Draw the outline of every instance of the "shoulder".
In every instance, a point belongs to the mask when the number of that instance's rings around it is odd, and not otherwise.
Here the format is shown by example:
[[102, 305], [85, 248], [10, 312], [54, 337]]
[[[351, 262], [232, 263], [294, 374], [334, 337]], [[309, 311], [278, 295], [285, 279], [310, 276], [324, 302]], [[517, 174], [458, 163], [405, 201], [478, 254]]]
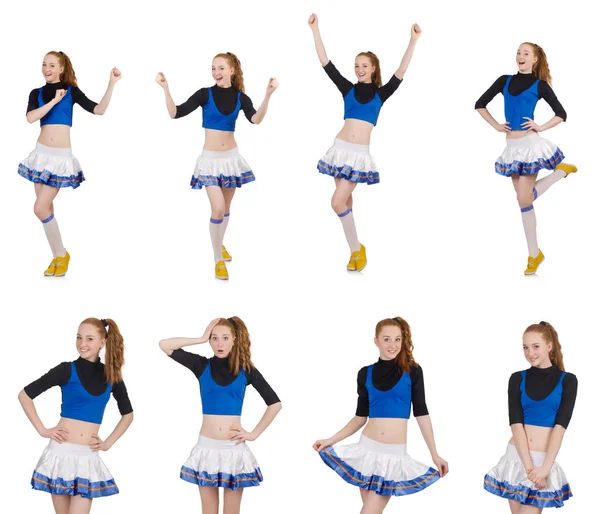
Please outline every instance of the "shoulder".
[[249, 96], [244, 92], [239, 92], [240, 96], [240, 99], [242, 103], [247, 102], [251, 102], [251, 100]]
[[369, 367], [370, 369], [372, 365], [368, 365], [363, 367], [358, 371], [358, 372], [357, 376], [358, 380], [364, 382], [366, 379], [368, 373]]
[[578, 383], [578, 380], [575, 374], [568, 372], [566, 372], [562, 382], [566, 385], [575, 385], [575, 387]]
[[539, 79], [538, 80], [538, 91], [543, 92], [543, 91], [547, 91], [551, 92], [552, 90], [552, 88], [550, 84], [546, 81]]
[[525, 371], [517, 371], [513, 373], [512, 373], [509, 380], [509, 385], [520, 385], [521, 382], [523, 377], [523, 373], [525, 373]]
[[410, 372], [411, 376], [416, 377], [422, 377], [423, 375], [423, 371], [422, 367], [418, 364], [416, 366], [412, 368]]
[[504, 86], [508, 79], [512, 77], [512, 75], [502, 75], [495, 81], [495, 85]]

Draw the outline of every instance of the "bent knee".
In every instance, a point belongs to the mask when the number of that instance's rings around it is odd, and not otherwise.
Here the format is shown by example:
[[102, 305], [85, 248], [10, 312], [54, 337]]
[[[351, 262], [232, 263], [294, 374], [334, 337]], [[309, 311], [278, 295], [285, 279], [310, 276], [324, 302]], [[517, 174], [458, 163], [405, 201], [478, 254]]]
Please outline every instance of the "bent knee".
[[42, 221], [46, 219], [52, 214], [52, 210], [51, 207], [46, 204], [40, 203], [42, 202], [35, 202], [34, 205], [34, 213], [39, 220]]
[[532, 205], [534, 200], [534, 195], [532, 190], [531, 192], [525, 193], [518, 193], [517, 196], [517, 200], [520, 208], [524, 208], [528, 207]]

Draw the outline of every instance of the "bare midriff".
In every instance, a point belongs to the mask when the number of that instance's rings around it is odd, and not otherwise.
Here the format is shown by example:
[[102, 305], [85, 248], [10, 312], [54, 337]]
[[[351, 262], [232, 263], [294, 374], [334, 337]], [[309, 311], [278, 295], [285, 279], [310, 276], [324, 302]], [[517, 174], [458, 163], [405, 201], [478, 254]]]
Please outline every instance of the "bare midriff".
[[211, 129], [205, 129], [205, 135], [204, 150], [211, 151], [225, 151], [233, 149], [237, 147], [237, 144], [234, 137], [234, 133], [235, 132]]
[[381, 443], [390, 444], [406, 444], [408, 419], [400, 418], [370, 418], [362, 433], [366, 437]]
[[98, 435], [98, 431], [100, 427], [100, 424], [93, 423], [67, 418], [62, 418], [61, 416], [58, 426], [68, 429], [67, 442], [75, 444], [87, 446], [92, 442], [96, 442], [92, 439], [92, 435]]
[[70, 133], [71, 126], [66, 125], [50, 124], [42, 126], [37, 142], [43, 145], [56, 148], [71, 148]]
[[202, 425], [200, 432], [201, 435], [209, 438], [221, 440], [228, 440], [233, 435], [231, 431], [232, 428], [241, 428], [241, 416], [217, 415], [204, 415]]
[[507, 132], [506, 138], [509, 139], [518, 139], [529, 135], [535, 132], [534, 130], [515, 130], [508, 133]]
[[345, 120], [342, 130], [338, 133], [336, 137], [341, 140], [355, 144], [368, 145], [370, 144], [370, 137], [374, 125], [366, 121], [350, 118]]
[[[546, 452], [548, 445], [552, 428], [529, 425], [524, 425], [530, 451]], [[514, 441], [511, 437], [510, 444], [515, 445]]]

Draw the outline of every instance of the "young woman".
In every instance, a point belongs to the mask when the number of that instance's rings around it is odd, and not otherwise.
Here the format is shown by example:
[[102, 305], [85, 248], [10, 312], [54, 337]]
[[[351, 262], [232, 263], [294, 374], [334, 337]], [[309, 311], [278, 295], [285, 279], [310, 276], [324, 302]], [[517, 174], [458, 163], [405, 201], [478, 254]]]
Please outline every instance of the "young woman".
[[[362, 503], [361, 514], [379, 514], [384, 510], [391, 496], [403, 496], [421, 491], [448, 473], [448, 463], [438, 455], [435, 443], [432, 426], [426, 403], [422, 368], [414, 361], [410, 327], [404, 319], [398, 317], [380, 321], [376, 326], [374, 340], [381, 356], [375, 364], [362, 368], [358, 374], [358, 403], [355, 417], [342, 429], [330, 438], [316, 441], [313, 446], [327, 464], [347, 482], [360, 488]], [[437, 470], [412, 459], [407, 453], [406, 445], [408, 420], [411, 409], [411, 403], [418, 424]], [[366, 425], [358, 443], [331, 448], [336, 444], [357, 432]]]
[[47, 53], [43, 60], [42, 71], [46, 85], [31, 91], [27, 109], [27, 122], [32, 123], [40, 120], [41, 130], [35, 149], [19, 165], [18, 172], [21, 176], [34, 183], [36, 198], [34, 206], [34, 213], [42, 223], [53, 255], [53, 260], [45, 272], [45, 276], [65, 276], [69, 265], [70, 256], [64, 247], [56, 218], [54, 214], [54, 201], [60, 189], [70, 187], [77, 188], [85, 179], [79, 162], [71, 150], [70, 133], [73, 117], [73, 107], [75, 102], [88, 112], [98, 115], [104, 114], [110, 102], [114, 86], [121, 78], [121, 73], [116, 67], [111, 70], [108, 88], [99, 104], [89, 100], [79, 88], [72, 64], [68, 56], [63, 52], [52, 51]]
[[[488, 123], [498, 131], [506, 134], [507, 146], [495, 165], [496, 172], [504, 176], [511, 177], [521, 211], [529, 255], [525, 275], [534, 275], [544, 259], [544, 255], [538, 246], [535, 214], [533, 202], [558, 180], [577, 170], [576, 166], [563, 162], [564, 156], [561, 150], [553, 143], [540, 137], [539, 133], [552, 128], [566, 120], [566, 113], [551, 87], [551, 76], [545, 52], [540, 46], [532, 43], [522, 43], [518, 49], [516, 58], [518, 73], [512, 76], [504, 75], [497, 79], [475, 104], [475, 108]], [[534, 111], [539, 98], [545, 99], [555, 113], [554, 118], [539, 126], [534, 120]], [[499, 93], [503, 93], [505, 108], [505, 123], [498, 123], [485, 106]], [[550, 175], [537, 180], [538, 172], [543, 169], [553, 171]]]
[[[123, 379], [121, 369], [124, 362], [124, 349], [123, 338], [116, 323], [110, 319], [88, 318], [80, 324], [77, 334], [76, 346], [80, 357], [75, 362], [63, 362], [38, 379], [27, 386], [19, 393], [19, 400], [28, 418], [40, 436], [50, 440], [35, 469], [31, 481], [32, 488], [50, 493], [56, 514], [86, 514], [90, 512], [93, 498], [113, 495], [119, 492], [115, 481], [99, 456], [98, 451], [108, 451], [129, 427], [133, 420], [133, 411]], [[58, 425], [47, 429], [38, 416], [33, 401], [39, 395], [53, 386], [60, 386], [62, 393], [62, 408]], [[106, 440], [102, 440], [98, 434], [111, 392], [117, 402], [122, 418]], [[105, 347], [106, 366], [100, 360], [99, 353]]]
[[337, 136], [332, 146], [318, 163], [317, 168], [319, 172], [335, 178], [335, 191], [332, 197], [331, 206], [341, 221], [351, 254], [347, 267], [348, 271], [361, 271], [367, 265], [366, 248], [359, 242], [352, 209], [353, 203], [352, 195], [357, 183], [376, 184], [380, 181], [374, 158], [369, 154], [369, 146], [372, 129], [376, 124], [382, 104], [394, 93], [402, 81], [410, 63], [417, 41], [421, 34], [421, 30], [417, 24], [412, 25], [410, 41], [399, 67], [389, 81], [383, 87], [379, 60], [375, 54], [369, 51], [360, 53], [356, 56], [354, 66], [357, 83], [353, 84], [344, 78], [328, 58], [320, 34], [317, 15], [312, 14], [308, 21], [313, 33], [316, 50], [321, 65], [342, 94], [344, 99], [344, 126]]
[[573, 495], [563, 470], [555, 460], [560, 449], [565, 432], [571, 418], [577, 394], [577, 377], [564, 371], [563, 357], [557, 333], [549, 323], [543, 321], [527, 328], [523, 336], [523, 347], [525, 358], [532, 366], [527, 370], [514, 373], [510, 378], [508, 387], [509, 417], [512, 433], [506, 453], [495, 467], [486, 474], [483, 487], [490, 493], [509, 500], [511, 514], [540, 514], [545, 507], [560, 507]]
[[215, 55], [212, 64], [212, 75], [216, 84], [209, 88], [201, 88], [184, 103], [177, 107], [173, 101], [165, 75], [159, 72], [156, 77], [157, 82], [164, 90], [167, 108], [171, 118], [182, 118], [202, 106], [203, 116], [202, 126], [205, 130], [205, 141], [202, 154], [198, 157], [191, 181], [191, 188], [196, 189], [206, 188], [211, 208], [211, 215], [209, 229], [215, 264], [215, 278], [225, 280], [229, 279], [225, 261], [231, 261], [231, 256], [223, 245], [224, 234], [229, 221], [231, 204], [236, 189], [247, 183], [256, 180], [250, 167], [240, 154], [234, 136], [235, 124], [241, 109], [252, 124], [260, 124], [265, 117], [271, 96], [278, 87], [278, 81], [270, 77], [265, 97], [257, 112], [254, 108], [252, 102], [245, 92], [243, 74], [240, 62], [236, 55], [228, 52]]
[[[219, 506], [218, 487], [224, 490], [224, 512], [228, 514], [239, 513], [244, 488], [259, 485], [263, 478], [256, 460], [245, 442], [256, 440], [271, 423], [281, 409], [281, 401], [251, 361], [250, 338], [245, 324], [239, 317], [213, 319], [201, 338], [174, 338], [161, 341], [159, 346], [169, 356], [192, 371], [199, 382], [203, 416], [203, 421], [198, 441], [181, 469], [180, 478], [199, 487], [203, 514], [217, 514]], [[265, 413], [251, 433], [242, 428], [241, 419], [245, 390], [248, 385], [253, 385], [268, 406]], [[214, 355], [211, 359], [184, 351], [182, 347], [209, 342]]]

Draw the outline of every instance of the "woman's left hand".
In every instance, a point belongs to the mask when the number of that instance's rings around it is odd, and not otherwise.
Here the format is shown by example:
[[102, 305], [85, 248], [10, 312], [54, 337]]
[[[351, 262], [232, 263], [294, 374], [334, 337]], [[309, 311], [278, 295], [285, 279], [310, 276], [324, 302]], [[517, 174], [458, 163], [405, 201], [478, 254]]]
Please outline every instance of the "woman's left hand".
[[278, 82], [276, 78], [270, 78], [267, 88], [267, 95], [271, 95], [279, 86]]
[[111, 71], [110, 79], [110, 83], [113, 84], [119, 81], [122, 77], [122, 73], [115, 66]]
[[438, 455], [433, 458], [434, 463], [437, 468], [439, 472], [441, 477], [443, 477], [448, 474], [449, 470], [449, 466], [447, 462], [442, 458]]
[[544, 467], [538, 467], [531, 470], [528, 474], [528, 479], [535, 484], [538, 489], [544, 489], [546, 486], [546, 479], [549, 473]]
[[523, 129], [536, 131], [537, 132], [542, 132], [541, 127], [530, 118], [526, 117], [522, 117], [527, 121], [522, 123], [521, 126]]
[[229, 431], [233, 433], [229, 439], [233, 441], [236, 441], [236, 445], [240, 444], [246, 441], [255, 441], [256, 437], [253, 432], [248, 432], [242, 428], [232, 427]]
[[91, 449], [96, 452], [99, 451], [107, 451], [109, 448], [105, 441], [104, 441], [97, 435], [93, 435], [91, 436], [92, 440], [88, 444]]
[[422, 33], [422, 31], [419, 25], [415, 23], [411, 27], [411, 40], [418, 40]]

